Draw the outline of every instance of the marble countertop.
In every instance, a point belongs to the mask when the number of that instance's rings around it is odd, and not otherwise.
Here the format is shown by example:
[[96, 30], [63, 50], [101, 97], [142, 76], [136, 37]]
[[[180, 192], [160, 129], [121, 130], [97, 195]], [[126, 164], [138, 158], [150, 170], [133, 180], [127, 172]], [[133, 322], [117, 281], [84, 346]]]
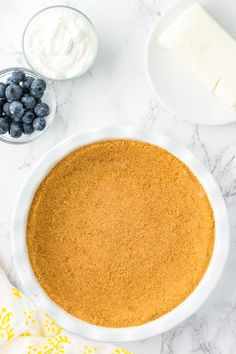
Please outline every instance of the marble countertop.
[[[123, 344], [138, 354], [236, 354], [236, 288], [235, 283], [236, 255], [236, 220], [234, 216], [236, 212], [236, 124], [219, 127], [203, 127], [184, 122], [167, 112], [158, 102], [147, 81], [144, 64], [144, 52], [148, 34], [154, 22], [169, 5], [176, 1], [166, 0], [76, 0], [62, 2], [71, 5], [75, 5], [87, 14], [95, 24], [99, 37], [99, 53], [95, 64], [88, 74], [77, 80], [54, 84], [57, 101], [57, 116], [52, 126], [40, 139], [28, 145], [16, 146], [0, 143], [0, 263], [14, 283], [20, 286], [15, 270], [12, 258], [10, 238], [11, 221], [17, 197], [27, 176], [38, 159], [54, 145], [72, 134], [94, 128], [115, 125], [128, 125], [150, 129], [169, 135], [188, 147], [205, 165], [214, 176], [220, 186], [228, 207], [231, 226], [231, 243], [229, 259], [223, 275], [216, 289], [199, 311], [172, 331], [141, 342]], [[47, 0], [0, 0], [1, 21], [0, 44], [0, 69], [12, 66], [25, 65], [21, 47], [21, 35], [28, 18], [41, 8], [56, 3], [55, 1]]]

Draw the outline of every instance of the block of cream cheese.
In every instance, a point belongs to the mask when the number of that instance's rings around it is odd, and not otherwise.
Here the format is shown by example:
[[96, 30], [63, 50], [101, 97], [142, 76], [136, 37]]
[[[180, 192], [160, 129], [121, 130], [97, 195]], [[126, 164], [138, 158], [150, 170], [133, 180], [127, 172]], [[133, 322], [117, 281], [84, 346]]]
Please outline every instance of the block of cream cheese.
[[180, 15], [163, 31], [159, 37], [159, 42], [173, 52], [184, 64], [186, 64], [208, 89], [212, 91], [223, 101], [229, 106], [236, 109], [236, 41], [199, 5], [195, 4], [186, 10]]

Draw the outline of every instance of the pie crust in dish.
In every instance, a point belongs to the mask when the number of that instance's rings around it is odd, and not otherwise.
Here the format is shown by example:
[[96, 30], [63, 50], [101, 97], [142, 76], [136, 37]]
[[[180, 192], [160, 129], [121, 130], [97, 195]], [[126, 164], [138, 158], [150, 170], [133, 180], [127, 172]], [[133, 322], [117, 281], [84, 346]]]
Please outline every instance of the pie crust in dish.
[[215, 226], [213, 212], [207, 196], [199, 181], [185, 164], [164, 149], [144, 142], [129, 140], [106, 140], [79, 148], [71, 153], [54, 166], [41, 183], [34, 196], [29, 212], [27, 226], [27, 244], [30, 261], [34, 272], [41, 286], [53, 301], [69, 313], [82, 320], [105, 327], [122, 327], [137, 326], [158, 318], [169, 312], [185, 300], [199, 284], [209, 264], [214, 246]]

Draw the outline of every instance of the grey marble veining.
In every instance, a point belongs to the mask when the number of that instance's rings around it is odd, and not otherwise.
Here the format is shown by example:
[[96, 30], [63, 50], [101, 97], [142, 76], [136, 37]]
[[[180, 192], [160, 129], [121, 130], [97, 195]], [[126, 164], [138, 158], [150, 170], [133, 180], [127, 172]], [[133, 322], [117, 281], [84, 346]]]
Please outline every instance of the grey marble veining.
[[[156, 20], [174, 0], [96, 0], [63, 1], [68, 5], [76, 5], [89, 16], [96, 26], [99, 37], [99, 53], [95, 64], [89, 72], [78, 80], [53, 84], [57, 102], [57, 117], [51, 128], [38, 140], [29, 145], [15, 146], [0, 143], [0, 263], [12, 281], [20, 286], [12, 259], [10, 236], [11, 222], [16, 200], [24, 182], [34, 165], [43, 154], [54, 145], [72, 134], [90, 129], [112, 125], [128, 125], [155, 130], [173, 137], [193, 151], [213, 175], [217, 181], [225, 198], [229, 212], [231, 227], [231, 244], [229, 258], [225, 271], [215, 290], [198, 312], [177, 327], [167, 333], [139, 342], [123, 344], [138, 354], [236, 354], [236, 286], [235, 282], [236, 252], [236, 124], [220, 127], [203, 127], [184, 122], [166, 111], [158, 101], [149, 85], [145, 74], [144, 61], [144, 52], [148, 34]], [[21, 36], [27, 20], [40, 8], [57, 3], [57, 1], [33, 0], [1, 0], [0, 5], [1, 22], [0, 45], [0, 69], [11, 66], [25, 65], [21, 47]]]

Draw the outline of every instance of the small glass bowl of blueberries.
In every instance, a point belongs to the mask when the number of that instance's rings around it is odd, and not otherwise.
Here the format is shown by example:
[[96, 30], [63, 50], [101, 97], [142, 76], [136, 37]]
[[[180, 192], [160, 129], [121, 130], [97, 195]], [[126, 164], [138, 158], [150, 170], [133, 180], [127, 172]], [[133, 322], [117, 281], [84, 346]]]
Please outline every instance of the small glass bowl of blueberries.
[[43, 134], [47, 128], [52, 122], [55, 116], [56, 107], [55, 100], [53, 93], [45, 79], [42, 78], [29, 69], [23, 68], [10, 68], [0, 72], [0, 140], [9, 143], [22, 144], [30, 142]]

